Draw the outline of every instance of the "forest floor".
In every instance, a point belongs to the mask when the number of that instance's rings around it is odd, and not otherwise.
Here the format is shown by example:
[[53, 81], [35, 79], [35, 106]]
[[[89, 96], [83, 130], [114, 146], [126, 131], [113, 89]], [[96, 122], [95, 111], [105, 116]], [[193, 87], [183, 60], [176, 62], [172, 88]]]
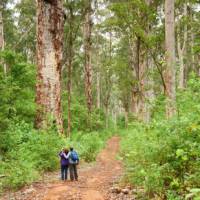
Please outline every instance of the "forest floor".
[[9, 199], [16, 200], [114, 200], [118, 199], [123, 200], [130, 200], [134, 199], [132, 196], [128, 195], [128, 192], [122, 192], [118, 192], [118, 189], [114, 188], [120, 179], [122, 175], [123, 171], [122, 163], [116, 159], [117, 154], [119, 150], [120, 137], [112, 137], [107, 143], [106, 147], [101, 151], [97, 158], [95, 163], [88, 165], [79, 165], [79, 180], [74, 182], [68, 181], [63, 182], [58, 179], [59, 172], [49, 174], [45, 176], [43, 181], [38, 182], [24, 188], [17, 192], [8, 194], [1, 199], [4, 200]]

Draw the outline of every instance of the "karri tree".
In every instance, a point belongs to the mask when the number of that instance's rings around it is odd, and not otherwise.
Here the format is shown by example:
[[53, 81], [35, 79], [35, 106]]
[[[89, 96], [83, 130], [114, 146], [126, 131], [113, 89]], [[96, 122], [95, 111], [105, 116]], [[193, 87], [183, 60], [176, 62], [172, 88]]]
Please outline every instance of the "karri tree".
[[176, 74], [175, 65], [175, 25], [174, 8], [175, 4], [174, 0], [165, 0], [165, 35], [166, 61], [165, 79], [166, 89], [166, 118], [170, 118], [174, 116], [176, 112], [176, 84], [175, 77]]
[[[1, 1], [0, 4], [0, 50], [4, 50], [4, 44], [5, 46], [4, 42], [5, 44], [4, 37], [4, 31], [3, 16], [3, 1]], [[8, 73], [7, 72], [6, 66], [4, 64], [3, 69], [4, 67], [3, 71], [4, 69], [4, 74]]]
[[92, 1], [90, 0], [86, 0], [85, 3], [85, 15], [83, 31], [84, 39], [84, 47], [85, 61], [84, 65], [85, 75], [85, 92], [87, 104], [88, 112], [90, 114], [92, 110], [92, 67], [91, 63], [92, 49], [91, 50], [92, 44], [92, 24], [93, 26], [92, 17]]
[[64, 132], [63, 131], [63, 125], [61, 109], [61, 76], [62, 56], [63, 38], [64, 16], [63, 9], [62, 0], [38, 0], [37, 3], [37, 74], [36, 97], [37, 109], [36, 120], [36, 124], [37, 128], [44, 128], [48, 126], [51, 122], [57, 127], [60, 133]]

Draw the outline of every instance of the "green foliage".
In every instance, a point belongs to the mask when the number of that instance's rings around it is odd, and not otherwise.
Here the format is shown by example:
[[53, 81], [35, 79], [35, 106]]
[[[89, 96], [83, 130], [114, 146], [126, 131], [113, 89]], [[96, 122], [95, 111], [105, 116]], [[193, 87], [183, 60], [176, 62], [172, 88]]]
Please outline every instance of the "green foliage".
[[2, 158], [2, 163], [1, 167], [0, 172], [6, 175], [7, 178], [4, 180], [3, 185], [5, 187], [17, 188], [22, 186], [25, 184], [30, 183], [38, 178], [41, 173], [45, 171], [51, 171], [57, 169], [58, 165], [58, 160], [57, 155], [59, 150], [64, 146], [65, 142], [64, 138], [60, 137], [51, 131], [45, 132], [40, 132], [35, 130], [29, 125], [23, 122], [21, 123], [15, 123], [11, 124], [6, 133], [2, 138], [1, 148], [4, 149], [5, 153]]
[[102, 130], [104, 131], [96, 132], [91, 132], [87, 133], [79, 132], [73, 135], [71, 139], [67, 141], [68, 146], [72, 146], [79, 151], [80, 159], [85, 161], [87, 162], [91, 162], [95, 161], [96, 157], [99, 152], [104, 146], [105, 142], [112, 136], [112, 132], [110, 131]]
[[199, 119], [200, 85], [200, 79], [193, 77], [188, 84], [188, 88], [178, 93], [177, 102], [179, 106], [179, 117], [168, 121], [166, 120], [155, 118], [153, 122], [149, 124], [134, 123], [131, 129], [124, 132], [123, 131], [122, 150], [121, 156], [126, 167], [126, 180], [139, 187], [144, 187], [146, 193], [144, 194], [151, 196], [154, 194], [158, 195], [162, 198], [167, 197], [167, 199], [183, 199], [187, 194], [196, 197], [198, 193], [194, 188], [200, 188], [200, 159], [199, 161], [200, 153], [200, 123]]
[[[9, 122], [15, 118], [22, 119], [28, 122], [34, 120], [35, 108], [34, 98], [35, 98], [34, 90], [35, 84], [35, 73], [34, 66], [30, 64], [24, 62], [24, 58], [20, 55], [8, 50], [0, 52], [0, 60], [3, 61], [1, 64], [5, 64], [8, 69], [6, 76], [3, 73], [3, 71], [0, 71], [0, 97], [1, 101], [0, 108], [1, 112], [0, 113], [0, 120], [1, 122], [0, 127], [0, 131], [5, 131], [8, 126]], [[3, 66], [0, 65], [0, 69], [3, 69]]]
[[[90, 126], [88, 124], [88, 112], [85, 103], [85, 99], [81, 96], [80, 98], [76, 98], [77, 94], [72, 97], [72, 105], [71, 109], [72, 117], [72, 125], [73, 135], [71, 140], [58, 136], [53, 128], [42, 132], [34, 129], [33, 125], [35, 114], [35, 105], [34, 101], [35, 97], [35, 66], [25, 62], [25, 58], [21, 55], [9, 50], [0, 51], [1, 66], [0, 77], [0, 97], [1, 101], [0, 106], [0, 142], [0, 174], [5, 175], [5, 178], [1, 179], [0, 189], [9, 187], [16, 189], [24, 185], [32, 182], [40, 177], [43, 172], [54, 170], [58, 168], [59, 164], [58, 152], [64, 147], [74, 146], [80, 155], [81, 160], [88, 162], [94, 161], [98, 153], [103, 146], [105, 142], [110, 135], [110, 132], [103, 131], [105, 118], [102, 110], [95, 110], [91, 113]], [[8, 69], [6, 76], [3, 72], [3, 65], [6, 65]], [[67, 120], [65, 112], [64, 113], [64, 124], [67, 125]], [[90, 132], [91, 130], [96, 131], [102, 130], [99, 132]], [[68, 111], [66, 107], [64, 107], [64, 111]], [[66, 95], [63, 95], [65, 101]]]
[[[85, 99], [83, 98], [76, 98], [77, 95], [73, 95], [72, 97], [71, 112], [71, 127], [74, 133], [75, 132], [83, 131], [85, 132], [102, 130], [104, 129], [105, 121], [105, 115], [103, 111], [99, 109], [96, 109], [94, 108], [91, 113], [90, 120], [90, 122], [88, 116], [88, 112], [87, 108], [85, 104]], [[64, 114], [64, 123], [66, 129], [67, 127], [67, 123], [68, 117], [67, 119], [67, 114], [68, 113]], [[66, 105], [64, 105], [64, 110], [67, 110]], [[66, 95], [64, 95], [63, 99], [66, 100]]]
[[47, 171], [52, 171], [58, 169], [59, 165], [59, 159], [58, 154], [60, 150], [64, 147], [68, 148], [72, 146], [77, 150], [80, 156], [81, 161], [91, 162], [95, 160], [98, 153], [104, 146], [106, 140], [111, 136], [111, 132], [107, 131], [85, 133], [81, 132], [74, 134], [71, 139], [59, 136], [52, 130], [42, 132], [34, 130], [32, 126], [24, 122], [14, 122], [10, 124], [10, 125], [5, 134], [1, 136], [0, 150], [1, 148], [4, 153], [0, 160], [0, 174], [6, 175], [6, 176], [0, 186], [0, 188], [9, 188], [16, 189], [26, 184], [28, 184], [38, 179], [41, 175], [43, 173]]

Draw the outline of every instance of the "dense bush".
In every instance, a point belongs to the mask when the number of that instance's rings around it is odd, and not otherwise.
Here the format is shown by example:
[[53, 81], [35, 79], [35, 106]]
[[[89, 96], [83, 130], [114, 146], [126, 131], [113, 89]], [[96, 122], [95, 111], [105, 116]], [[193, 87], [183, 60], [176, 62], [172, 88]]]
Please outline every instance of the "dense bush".
[[85, 162], [90, 162], [95, 161], [96, 157], [99, 152], [104, 146], [105, 143], [110, 136], [111, 138], [112, 133], [113, 132], [109, 131], [103, 130], [105, 131], [97, 132], [92, 132], [85, 134], [81, 132], [80, 132], [77, 134], [75, 134], [70, 143], [70, 140], [68, 144], [68, 146], [74, 146], [75, 149], [78, 149], [80, 156], [81, 159], [87, 161]]
[[[88, 111], [85, 102], [86, 101], [85, 98], [81, 97], [77, 98], [78, 94], [74, 94], [72, 95], [71, 114], [71, 126], [73, 131], [78, 132], [83, 131], [85, 132], [103, 130], [105, 126], [105, 115], [103, 111], [102, 110], [93, 108], [92, 112], [91, 113], [91, 117], [90, 122], [88, 116]], [[67, 114], [64, 114], [64, 123], [66, 129], [68, 117], [67, 119]], [[67, 102], [67, 94], [64, 94], [63, 97], [63, 101], [66, 102]], [[67, 104], [64, 104], [64, 111], [68, 112], [67, 111]], [[110, 126], [112, 125], [111, 123]]]
[[64, 138], [58, 136], [54, 133], [50, 131], [48, 132], [42, 132], [36, 131], [29, 125], [25, 123], [12, 124], [2, 138], [4, 142], [3, 143], [4, 154], [1, 163], [0, 168], [1, 173], [7, 176], [3, 185], [8, 186], [12, 188], [19, 187], [34, 180], [38, 178], [40, 173], [44, 171], [48, 171], [55, 170], [58, 166], [58, 160], [57, 155], [59, 150], [63, 147], [65, 143]]
[[199, 193], [200, 181], [200, 122], [199, 118], [200, 112], [200, 83], [199, 79], [192, 78], [188, 84], [188, 89], [179, 92], [177, 97], [178, 111], [178, 116], [169, 121], [156, 118], [150, 124], [134, 123], [132, 127], [135, 127], [124, 132], [122, 143], [122, 157], [126, 168], [126, 172], [125, 180], [132, 183], [132, 184], [145, 189], [145, 195], [147, 199], [156, 195], [162, 199], [166, 198], [171, 200], [178, 199], [185, 199], [188, 195], [193, 196], [198, 196]]
[[[71, 108], [72, 136], [71, 140], [64, 137], [60, 137], [54, 128], [42, 132], [34, 129], [33, 124], [35, 116], [35, 77], [36, 68], [34, 65], [27, 63], [27, 60], [21, 55], [9, 50], [0, 51], [0, 107], [0, 175], [6, 175], [5, 178], [0, 179], [0, 190], [5, 187], [18, 188], [39, 178], [42, 173], [46, 171], [51, 171], [57, 169], [59, 164], [58, 152], [64, 147], [74, 146], [75, 149], [79, 152], [81, 160], [84, 160], [88, 162], [94, 161], [99, 150], [103, 147], [106, 140], [110, 135], [110, 132], [103, 131], [105, 123], [105, 118], [103, 110], [93, 109], [90, 121], [88, 121], [88, 113], [85, 102], [84, 95], [79, 95], [80, 91], [73, 90]], [[67, 94], [63, 92], [63, 112], [65, 131], [67, 124]], [[8, 70], [6, 76], [3, 72], [3, 64], [6, 64]]]
[[0, 52], [0, 60], [3, 60], [9, 70], [5, 77], [2, 71], [3, 68], [0, 62], [0, 97], [1, 101], [0, 106], [0, 122], [1, 120], [0, 128], [0, 132], [8, 128], [9, 123], [16, 117], [24, 121], [29, 122], [34, 120], [35, 112], [35, 105], [34, 101], [35, 97], [35, 67], [31, 64], [24, 62], [24, 58], [20, 55], [8, 50]]
[[42, 173], [48, 171], [52, 171], [59, 168], [59, 159], [58, 154], [60, 150], [64, 147], [68, 148], [72, 146], [77, 150], [80, 156], [81, 161], [91, 162], [94, 161], [100, 149], [104, 147], [105, 141], [112, 135], [108, 131], [85, 133], [81, 132], [72, 134], [72, 140], [59, 135], [52, 130], [44, 132], [40, 132], [35, 130], [28, 124], [24, 122], [19, 123], [13, 122], [8, 129], [5, 134], [1, 135], [1, 141], [3, 141], [0, 145], [0, 149], [3, 149], [0, 159], [0, 174], [6, 175], [6, 178], [2, 179], [3, 181], [0, 185], [0, 189], [8, 187], [13, 188], [18, 188], [24, 185], [32, 182], [40, 177]]

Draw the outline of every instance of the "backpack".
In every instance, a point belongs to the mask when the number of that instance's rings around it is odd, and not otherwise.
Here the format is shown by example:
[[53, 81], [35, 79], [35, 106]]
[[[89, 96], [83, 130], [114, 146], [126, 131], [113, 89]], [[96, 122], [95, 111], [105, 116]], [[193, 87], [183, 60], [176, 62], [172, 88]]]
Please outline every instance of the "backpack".
[[79, 159], [78, 155], [76, 151], [72, 151], [71, 153], [71, 157], [72, 161], [75, 161], [73, 162], [78, 161], [79, 161]]

